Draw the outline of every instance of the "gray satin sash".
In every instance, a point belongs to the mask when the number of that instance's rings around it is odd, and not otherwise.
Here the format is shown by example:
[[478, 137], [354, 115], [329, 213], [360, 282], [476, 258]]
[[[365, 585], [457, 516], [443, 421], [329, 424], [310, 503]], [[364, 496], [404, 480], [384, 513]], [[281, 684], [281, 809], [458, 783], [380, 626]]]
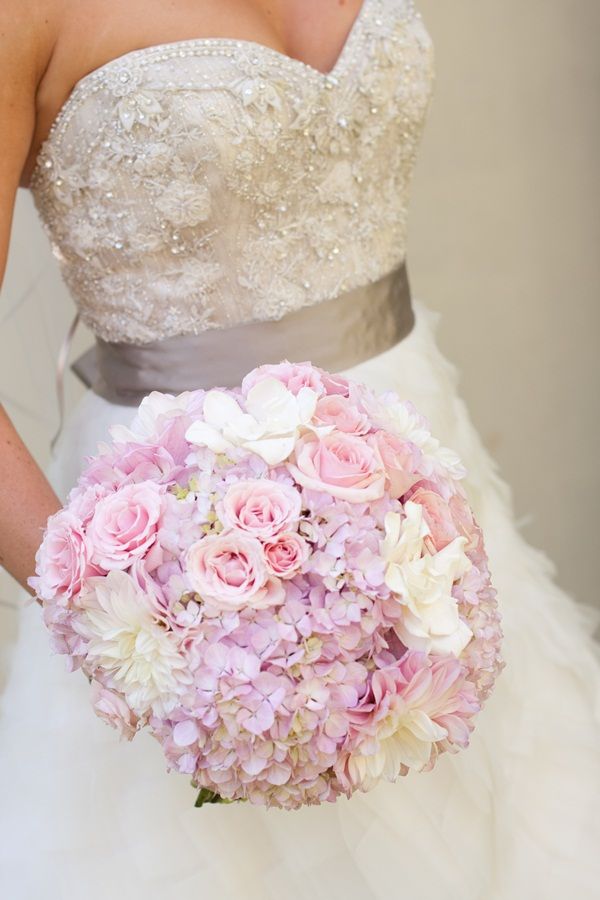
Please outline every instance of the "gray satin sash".
[[102, 397], [116, 404], [137, 406], [145, 395], [154, 390], [176, 394], [190, 389], [237, 386], [247, 372], [259, 365], [287, 360], [295, 362], [307, 361], [333, 372], [345, 370], [394, 346], [412, 330], [414, 318], [406, 264], [377, 281], [290, 314], [277, 321], [255, 322], [223, 329], [208, 330], [196, 335], [183, 335], [141, 345], [108, 342], [98, 339], [95, 345], [75, 361], [71, 368], [84, 383]]

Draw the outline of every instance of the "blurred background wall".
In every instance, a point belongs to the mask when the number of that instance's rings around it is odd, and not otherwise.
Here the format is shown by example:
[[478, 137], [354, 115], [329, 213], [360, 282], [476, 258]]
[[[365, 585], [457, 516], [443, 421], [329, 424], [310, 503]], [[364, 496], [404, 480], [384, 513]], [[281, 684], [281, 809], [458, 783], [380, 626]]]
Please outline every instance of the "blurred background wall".
[[[409, 260], [413, 292], [442, 314], [439, 336], [443, 351], [461, 369], [461, 389], [485, 442], [500, 462], [502, 473], [512, 484], [519, 521], [525, 536], [555, 560], [559, 582], [582, 600], [600, 603], [596, 579], [597, 507], [599, 500], [600, 429], [598, 424], [600, 240], [597, 161], [600, 157], [600, 58], [597, 43], [600, 32], [600, 2], [590, 0], [416, 0], [436, 45], [437, 75], [435, 93], [412, 194]], [[39, 462], [47, 460], [49, 439], [58, 423], [53, 379], [56, 354], [73, 312], [27, 192], [19, 192], [9, 262], [0, 304], [0, 395]], [[0, 599], [6, 615], [18, 594], [6, 574], [0, 581]], [[71, 374], [67, 380], [67, 401], [71, 405], [81, 389]], [[82, 328], [75, 342], [73, 355], [90, 341]]]
[[597, 572], [597, 510], [600, 499], [600, 437], [598, 396], [600, 385], [600, 216], [598, 162], [600, 158], [600, 2], [596, 0], [416, 0], [436, 44], [437, 84], [413, 195], [410, 254], [415, 289], [442, 314], [440, 338], [444, 351], [462, 370], [462, 390], [485, 441], [513, 487], [516, 508], [526, 537], [555, 560], [559, 582], [582, 600], [600, 605]]

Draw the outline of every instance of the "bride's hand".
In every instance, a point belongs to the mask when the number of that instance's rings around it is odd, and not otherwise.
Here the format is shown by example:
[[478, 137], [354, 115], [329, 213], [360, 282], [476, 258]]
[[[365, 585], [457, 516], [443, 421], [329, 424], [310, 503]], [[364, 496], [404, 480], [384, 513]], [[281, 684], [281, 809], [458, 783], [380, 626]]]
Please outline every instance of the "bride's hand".
[[[2, 151], [0, 155], [0, 285], [4, 274], [16, 193], [31, 149], [36, 124], [36, 90], [51, 51], [49, 25], [50, 15], [45, 20], [28, 0], [4, 0], [0, 6], [0, 133], [2, 137]], [[33, 574], [35, 554], [48, 516], [57, 510], [61, 504], [33, 458], [19, 437], [4, 409], [0, 405], [0, 564], [28, 590], [26, 579]]]

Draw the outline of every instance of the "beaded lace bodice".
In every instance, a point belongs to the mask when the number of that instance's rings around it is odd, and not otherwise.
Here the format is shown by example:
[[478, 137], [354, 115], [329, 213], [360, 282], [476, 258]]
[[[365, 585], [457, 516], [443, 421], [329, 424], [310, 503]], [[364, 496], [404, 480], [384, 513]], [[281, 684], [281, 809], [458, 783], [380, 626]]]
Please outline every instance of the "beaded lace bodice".
[[31, 182], [31, 191], [67, 283], [84, 321], [104, 340], [140, 343], [248, 322], [273, 319], [378, 279], [405, 259], [408, 192], [434, 83], [433, 43], [412, 0], [366, 0], [333, 70], [328, 74], [257, 43], [222, 39], [192, 39], [131, 51], [81, 78], [61, 110], [39, 154]]

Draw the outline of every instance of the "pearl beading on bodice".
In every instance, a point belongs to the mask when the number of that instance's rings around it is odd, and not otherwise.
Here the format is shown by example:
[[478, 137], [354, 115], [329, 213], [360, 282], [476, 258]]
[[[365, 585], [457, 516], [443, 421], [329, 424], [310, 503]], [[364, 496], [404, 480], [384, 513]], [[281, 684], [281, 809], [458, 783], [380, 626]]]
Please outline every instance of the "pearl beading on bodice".
[[409, 188], [434, 83], [433, 43], [412, 0], [366, 0], [335, 66], [328, 75], [272, 49], [250, 42], [222, 39], [192, 39], [128, 52], [81, 79], [64, 105], [40, 151], [30, 185], [35, 202], [83, 321], [103, 340], [136, 343], [276, 318], [378, 279], [405, 260]]

